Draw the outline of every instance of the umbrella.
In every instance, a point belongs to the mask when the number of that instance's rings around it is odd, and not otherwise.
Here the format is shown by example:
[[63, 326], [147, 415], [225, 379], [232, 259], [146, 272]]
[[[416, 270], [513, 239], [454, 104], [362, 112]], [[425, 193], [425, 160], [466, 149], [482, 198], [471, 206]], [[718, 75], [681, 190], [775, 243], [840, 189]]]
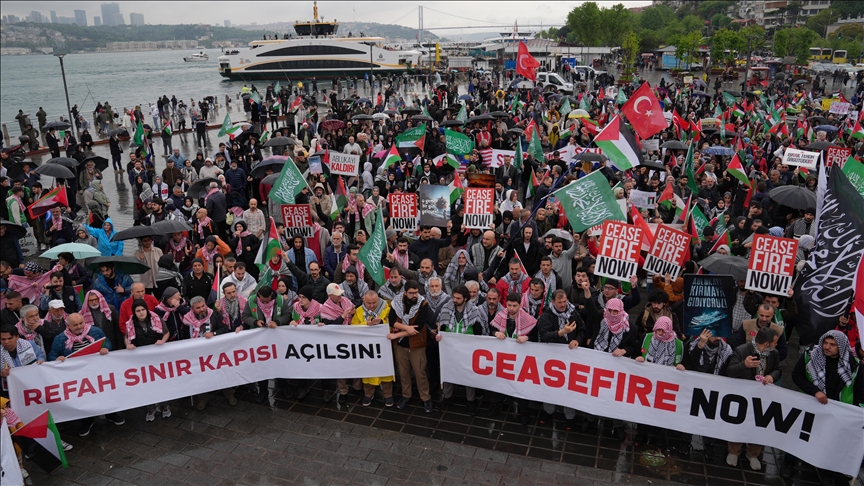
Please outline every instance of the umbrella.
[[288, 137], [280, 136], [272, 138], [265, 143], [262, 147], [274, 147], [293, 146], [297, 144], [292, 138]]
[[241, 96], [243, 100], [248, 99], [252, 98], [250, 93], [245, 93]]
[[490, 121], [494, 121], [495, 118], [487, 114], [482, 114], [477, 116], [469, 118], [466, 123], [483, 122]]
[[830, 143], [826, 141], [818, 141], [810, 144], [806, 146], [807, 149], [824, 151], [830, 148], [841, 148]]
[[372, 119], [375, 120], [385, 120], [389, 119], [389, 115], [388, 115], [384, 113], [376, 113], [372, 115]]
[[27, 229], [20, 225], [6, 220], [0, 220], [0, 226], [5, 227], [7, 234], [4, 236], [7, 238], [12, 238], [19, 239], [24, 238], [27, 234]]
[[94, 155], [86, 158], [82, 161], [85, 166], [87, 162], [93, 162], [96, 169], [101, 172], [107, 170], [109, 166], [109, 162], [108, 159], [103, 157]]
[[817, 124], [824, 124], [828, 122], [828, 118], [821, 116], [812, 116], [807, 119], [812, 123]]
[[31, 170], [39, 165], [34, 161], [29, 160], [25, 160], [20, 162], [14, 163], [6, 167], [7, 171], [6, 175], [11, 181], [18, 178], [23, 172], [23, 165], [28, 164], [31, 168]]
[[158, 234], [162, 235], [193, 230], [194, 229], [184, 222], [173, 220], [163, 220], [152, 225], [153, 230]]
[[725, 93], [727, 93], [735, 97], [741, 97], [741, 93], [737, 91], [731, 90], [725, 90]]
[[563, 95], [555, 93], [545, 97], [547, 99], [555, 101], [559, 100]]
[[737, 280], [745, 280], [747, 275], [748, 261], [745, 257], [724, 255], [716, 253], [698, 262], [702, 268], [716, 274], [732, 275]]
[[282, 167], [290, 158], [286, 156], [271, 156], [263, 160], [253, 168], [250, 174], [255, 179], [263, 178], [266, 174], [266, 170], [271, 170], [274, 172], [280, 172]]
[[391, 109], [387, 109], [382, 112], [388, 115], [396, 115], [400, 113], [396, 110]]
[[811, 82], [805, 79], [799, 79], [792, 84], [795, 85], [801, 85], [810, 83]]
[[64, 121], [52, 121], [45, 124], [43, 128], [48, 130], [52, 129], [65, 130], [71, 127], [71, 125]]
[[666, 168], [661, 162], [657, 161], [648, 161], [646, 160], [639, 165], [641, 166], [648, 167], [649, 169], [661, 171], [665, 172]]
[[676, 150], [686, 150], [689, 148], [685, 144], [677, 140], [672, 140], [664, 143], [659, 147], [662, 148]]
[[732, 148], [720, 146], [713, 146], [703, 150], [703, 153], [711, 155], [716, 156], [734, 155], [735, 152]]
[[500, 111], [495, 111], [489, 114], [491, 117], [500, 118], [506, 118], [510, 117], [510, 114]]
[[99, 271], [100, 267], [103, 263], [113, 263], [115, 271], [129, 275], [142, 274], [152, 269], [146, 263], [133, 257], [119, 256], [112, 256], [110, 257], [101, 257], [93, 259], [89, 264], [87, 268], [92, 271], [95, 272]]
[[360, 98], [355, 101], [358, 103], [366, 103], [370, 104], [373, 102], [368, 98], [363, 97], [365, 98]]
[[771, 199], [779, 204], [793, 208], [802, 210], [816, 207], [816, 193], [801, 186], [784, 185], [771, 190], [768, 194]]
[[544, 234], [542, 238], [545, 240], [546, 237], [555, 236], [573, 242], [573, 237], [571, 233], [562, 229], [556, 229], [551, 229]]
[[414, 121], [427, 122], [432, 122], [433, 120], [434, 119], [429, 116], [423, 115], [416, 115], [412, 117], [413, 122]]
[[205, 196], [209, 191], [209, 186], [211, 182], [218, 182], [218, 180], [214, 178], [204, 178], [196, 181], [190, 185], [187, 191], [187, 196], [194, 200], [193, 201]]
[[608, 157], [602, 154], [591, 153], [589, 152], [584, 152], [579, 159], [581, 161], [595, 162], [599, 162], [608, 160]]
[[469, 101], [474, 99], [473, 96], [466, 94], [459, 96], [458, 100]]
[[703, 91], [694, 91], [693, 93], [692, 91], [692, 96], [699, 96], [706, 97], [711, 97], [711, 95]]
[[839, 131], [838, 127], [831, 125], [820, 125], [815, 127], [816, 132], [817, 131], [824, 131], [833, 133]]
[[101, 252], [97, 249], [87, 244], [75, 243], [67, 243], [51, 248], [39, 257], [50, 259], [57, 259], [59, 254], [66, 252], [71, 253], [73, 257], [80, 260], [88, 258], [97, 257], [101, 257]]
[[707, 84], [703, 81], [699, 79], [697, 79], [693, 81], [693, 85], [697, 87], [701, 86], [702, 87], [707, 88]]
[[516, 134], [521, 135], [525, 132], [521, 129], [516, 127], [514, 127], [507, 130], [506, 133], [511, 134]]
[[568, 114], [568, 118], [570, 119], [585, 118], [590, 118], [590, 115], [586, 110], [582, 109], [575, 109]]
[[151, 226], [139, 225], [117, 232], [111, 239], [111, 241], [121, 241], [139, 238], [146, 236], [156, 236], [156, 230]]
[[108, 131], [107, 134], [110, 137], [115, 137], [124, 134], [129, 137], [129, 135], [128, 131], [124, 128], [116, 128]]
[[785, 79], [786, 75], [785, 73], [779, 72], [781, 73], [776, 73], [775, 76], [774, 76], [776, 80], [781, 80]]
[[276, 173], [268, 175], [261, 180], [261, 184], [265, 185], [274, 186], [281, 174], [282, 173]]
[[720, 121], [720, 120], [716, 118], [705, 118], [701, 119], [701, 124], [702, 122], [703, 126], [706, 124], [711, 124], [715, 125], [721, 122]]
[[372, 116], [363, 114], [358, 114], [360, 115], [355, 115], [352, 119], [352, 121], [360, 121], [373, 120]]
[[44, 175], [56, 178], [69, 179], [76, 177], [68, 168], [58, 164], [47, 163], [35, 168], [32, 172], [42, 175]]
[[56, 164], [72, 169], [76, 168], [79, 164], [78, 160], [67, 157], [58, 157], [50, 159], [45, 163], [50, 164]]
[[414, 107], [406, 107], [401, 110], [402, 113], [406, 115], [418, 114], [421, 113], [421, 109]]
[[440, 123], [440, 126], [447, 127], [456, 126], [460, 126], [464, 125], [464, 122], [457, 120], [445, 120]]
[[320, 128], [324, 130], [336, 130], [344, 128], [346, 125], [344, 121], [333, 119], [329, 119], [331, 120], [326, 120], [320, 124]]

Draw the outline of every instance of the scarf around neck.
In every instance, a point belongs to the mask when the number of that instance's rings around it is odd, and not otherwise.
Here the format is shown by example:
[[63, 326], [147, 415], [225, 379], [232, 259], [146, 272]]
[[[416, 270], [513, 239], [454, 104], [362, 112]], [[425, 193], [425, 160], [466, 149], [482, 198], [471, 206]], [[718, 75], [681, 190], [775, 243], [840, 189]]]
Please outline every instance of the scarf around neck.
[[190, 311], [183, 317], [182, 322], [190, 327], [190, 337], [194, 339], [202, 335], [201, 332], [201, 327], [210, 321], [210, 319], [214, 311], [208, 307], [206, 315], [202, 318], [198, 318], [194, 311]]
[[310, 324], [316, 320], [321, 313], [321, 304], [314, 300], [310, 300], [310, 304], [306, 310], [304, 310], [299, 301], [294, 303], [293, 308], [295, 315], [295, 320], [301, 324]]
[[342, 270], [343, 274], [346, 272], [349, 266], [354, 265], [357, 272], [358, 281], [360, 280], [364, 280], [365, 270], [365, 266], [359, 259], [355, 264], [350, 263], [349, 256], [346, 254], [343, 260], [342, 265]]
[[202, 220], [197, 220], [198, 229], [198, 233], [201, 239], [204, 240], [205, 238], [204, 232], [204, 228], [208, 226], [211, 222], [209, 215]]
[[[510, 337], [527, 336], [535, 326], [537, 321], [527, 312], [524, 309], [520, 308], [519, 312], [515, 318], [515, 336], [507, 336]], [[498, 312], [493, 320], [492, 319], [491, 325], [501, 332], [507, 335], [507, 321], [509, 316], [506, 309], [502, 312]]]
[[391, 308], [401, 320], [402, 323], [407, 324], [416, 316], [425, 300], [424, 296], [418, 296], [417, 303], [406, 311], [404, 307], [404, 291], [396, 295], [391, 303]]
[[89, 324], [85, 324], [83, 329], [81, 333], [77, 335], [73, 334], [67, 327], [63, 334], [68, 338], [65, 344], [66, 349], [73, 349], [74, 344], [78, 343], [82, 343], [86, 340], [88, 343], [92, 343], [96, 340], [88, 334], [92, 326]]
[[853, 377], [853, 373], [849, 365], [849, 359], [850, 349], [848, 338], [841, 332], [836, 330], [832, 330], [823, 335], [820, 339], [818, 345], [813, 348], [810, 352], [810, 358], [807, 364], [806, 369], [814, 383], [823, 393], [827, 393], [826, 388], [827, 379], [826, 372], [826, 362], [827, 358], [822, 349], [822, 345], [825, 338], [833, 338], [837, 342], [839, 354], [838, 357], [837, 372], [846, 387], [852, 384]]
[[[20, 337], [26, 340], [31, 341], [35, 340], [39, 335], [34, 329], [33, 331], [29, 330], [23, 322], [23, 316], [22, 319], [16, 324]], [[40, 325], [44, 321], [40, 319]]]
[[[342, 297], [338, 304], [328, 297], [328, 299], [321, 306], [321, 317], [330, 321], [342, 318], [343, 313], [353, 308], [353, 306], [348, 298]], [[343, 318], [343, 324], [350, 324], [350, 318]]]
[[240, 316], [243, 308], [244, 309], [247, 301], [243, 296], [238, 293], [237, 297], [233, 302], [224, 297], [220, 301], [220, 307], [222, 311], [223, 322], [230, 328], [233, 320]]
[[[727, 342], [720, 340], [717, 346], [713, 347], [707, 344], [706, 344], [700, 357], [700, 366], [704, 366], [711, 363], [714, 363], [713, 374], [718, 375], [723, 366], [732, 354], [733, 351], [731, 347]], [[690, 351], [694, 350], [698, 345], [698, 339], [694, 339], [690, 345]]]
[[[160, 318], [152, 312], [148, 311], [149, 327], [158, 334], [162, 335], [163, 326]], [[130, 342], [134, 340], [136, 336], [135, 326], [136, 318], [133, 311], [132, 317], [125, 323], [126, 335]]]
[[112, 314], [107, 302], [100, 292], [95, 290], [89, 290], [86, 295], [85, 293], [83, 307], [81, 313], [86, 327], [94, 324], [93, 309], [90, 308], [89, 303], [89, 297], [92, 295], [96, 295], [99, 299], [99, 303], [98, 308], [105, 318], [110, 321], [112, 317]]

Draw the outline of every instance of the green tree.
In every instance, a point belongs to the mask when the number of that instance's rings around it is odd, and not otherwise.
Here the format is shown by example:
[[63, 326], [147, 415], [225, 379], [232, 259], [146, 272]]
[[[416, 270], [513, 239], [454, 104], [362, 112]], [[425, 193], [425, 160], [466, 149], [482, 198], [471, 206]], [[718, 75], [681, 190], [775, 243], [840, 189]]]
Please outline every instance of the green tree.
[[721, 29], [715, 33], [711, 40], [712, 44], [711, 51], [712, 59], [716, 62], [728, 63], [734, 61], [734, 53], [743, 51], [746, 48], [745, 41], [742, 34], [728, 29]]
[[743, 40], [746, 57], [746, 62], [745, 81], [749, 81], [751, 61], [754, 52], [763, 48], [766, 42], [766, 34], [764, 29], [757, 25], [753, 25], [740, 30]]
[[716, 31], [721, 29], [728, 28], [732, 22], [732, 19], [728, 15], [720, 14], [715, 14], [711, 19], [711, 24], [712, 28]]
[[701, 33], [695, 31], [689, 33], [686, 35], [680, 35], [669, 41], [676, 47], [675, 57], [682, 65], [690, 65], [693, 63], [695, 56], [697, 50], [702, 41], [702, 37]]
[[790, 41], [788, 29], [782, 29], [777, 31], [774, 37], [774, 41], [773, 50], [774, 56], [779, 57], [784, 57], [787, 55], [789, 47], [789, 41]]
[[677, 19], [672, 19], [664, 28], [659, 31], [662, 38], [667, 40], [670, 45], [674, 44], [671, 40], [677, 36], [679, 36], [686, 34], [683, 24]]
[[624, 35], [621, 45], [623, 52], [623, 63], [625, 68], [625, 72], [630, 72], [632, 71], [639, 53], [640, 43], [641, 39], [638, 35], [631, 31]]
[[664, 43], [664, 39], [660, 36], [658, 32], [651, 30], [642, 30], [640, 33], [640, 52], [645, 53], [653, 52], [657, 49]]
[[824, 10], [818, 14], [811, 17], [806, 21], [806, 27], [811, 30], [817, 32], [821, 37], [826, 31], [826, 27], [840, 18], [839, 13], [830, 8]]
[[675, 18], [675, 13], [673, 9], [663, 4], [658, 4], [658, 5], [646, 8], [641, 14], [639, 18], [639, 24], [642, 29], [655, 30], [655, 31], [664, 28], [662, 27]]
[[704, 20], [699, 17], [695, 15], [688, 15], [682, 19], [682, 24], [684, 28], [685, 32], [689, 33], [694, 31], [701, 32], [704, 27]]
[[856, 17], [864, 15], [864, 3], [858, 1], [836, 0], [831, 3], [831, 10], [836, 12], [843, 18]]
[[806, 65], [810, 55], [809, 50], [812, 45], [820, 36], [815, 32], [806, 28], [796, 28], [792, 29], [787, 29], [789, 33], [789, 41], [788, 54], [794, 56], [798, 65]]
[[580, 43], [587, 46], [599, 46], [601, 41], [601, 37], [599, 28], [601, 20], [600, 10], [595, 2], [587, 2], [575, 8], [568, 14], [567, 21], [567, 26], [572, 34], [574, 39]]
[[632, 14], [624, 5], [619, 3], [607, 9], [600, 10], [601, 23], [598, 25], [601, 29], [601, 39], [604, 45], [611, 47], [621, 46], [625, 34], [633, 29]]
[[726, 15], [727, 11], [730, 6], [734, 6], [737, 2], [733, 0], [713, 0], [709, 1], [700, 2], [698, 9], [699, 15], [704, 19], [711, 19], [718, 14]]
[[850, 39], [858, 41], [864, 40], [864, 27], [858, 24], [844, 24], [833, 32], [830, 36], [835, 37], [841, 36], [845, 39]]

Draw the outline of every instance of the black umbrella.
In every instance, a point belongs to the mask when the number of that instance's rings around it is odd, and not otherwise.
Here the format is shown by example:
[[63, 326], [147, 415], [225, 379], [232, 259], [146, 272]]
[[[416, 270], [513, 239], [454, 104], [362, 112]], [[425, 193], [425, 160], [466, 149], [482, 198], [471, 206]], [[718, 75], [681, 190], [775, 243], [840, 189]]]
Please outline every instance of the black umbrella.
[[27, 229], [20, 225], [6, 220], [0, 220], [0, 226], [5, 227], [6, 231], [5, 238], [13, 238], [19, 240], [23, 238], [27, 235]]
[[491, 117], [500, 118], [506, 118], [510, 117], [510, 114], [502, 111], [495, 111], [489, 114]]
[[384, 110], [383, 113], [389, 115], [395, 115], [399, 113], [397, 110], [389, 109], [388, 110]]
[[811, 81], [809, 81], [805, 79], [799, 79], [792, 84], [795, 85], [800, 85], [807, 84]]
[[47, 163], [35, 168], [32, 172], [42, 175], [50, 176], [55, 178], [70, 179], [76, 176], [69, 169], [61, 165], [52, 163]]
[[724, 92], [736, 97], [741, 97], [741, 93], [737, 91], [731, 90], [725, 90]]
[[96, 169], [101, 172], [107, 170], [109, 166], [109, 162], [108, 159], [103, 157], [94, 155], [84, 159], [83, 163], [85, 166], [87, 162], [93, 162]]
[[218, 182], [218, 180], [214, 178], [204, 178], [196, 181], [190, 185], [187, 191], [187, 196], [194, 200], [193, 201], [205, 196], [209, 191], [209, 186], [211, 182]]
[[373, 102], [368, 98], [360, 98], [355, 101], [358, 103], [366, 103], [370, 104]]
[[278, 179], [281, 175], [281, 173], [276, 173], [268, 175], [261, 180], [261, 184], [266, 185], [273, 186]]
[[776, 73], [774, 77], [775, 77], [776, 80], [781, 80], [785, 79], [786, 75], [785, 73], [779, 72], [780, 73]]
[[7, 171], [6, 175], [11, 181], [17, 179], [23, 172], [23, 165], [28, 165], [32, 169], [36, 168], [39, 164], [34, 161], [30, 160], [25, 160], [20, 162], [14, 163], [6, 167]]
[[806, 146], [807, 149], [824, 151], [830, 148], [841, 148], [830, 143], [826, 141], [817, 141], [810, 144]]
[[604, 161], [609, 159], [605, 155], [587, 152], [582, 154], [580, 158], [581, 161], [598, 162]]
[[57, 164], [67, 168], [74, 169], [79, 166], [79, 161], [68, 157], [56, 157], [47, 161], [46, 164]]
[[726, 255], [715, 253], [698, 262], [701, 267], [715, 274], [731, 275], [737, 280], [745, 280], [747, 275], [748, 259], [743, 257]]
[[525, 132], [521, 129], [516, 127], [514, 127], [507, 130], [506, 133], [511, 134], [516, 134], [521, 135]]
[[432, 122], [433, 120], [434, 119], [429, 116], [423, 115], [416, 115], [412, 117], [412, 121], [428, 122]]
[[444, 120], [438, 125], [445, 127], [457, 126], [461, 126], [465, 124], [466, 123], [458, 120]]
[[111, 241], [121, 241], [139, 238], [146, 236], [155, 236], [158, 234], [152, 226], [139, 225], [117, 232], [111, 239]]
[[262, 147], [273, 147], [292, 146], [297, 145], [295, 141], [289, 137], [278, 136], [273, 138], [272, 138], [265, 143]]
[[648, 167], [648, 168], [653, 170], [664, 171], [664, 173], [666, 169], [664, 165], [658, 161], [646, 161], [648, 160], [641, 162], [640, 166]]
[[477, 116], [469, 118], [466, 123], [493, 121], [496, 119], [488, 114], [482, 114]]
[[193, 228], [184, 222], [173, 220], [164, 220], [151, 225], [156, 234], [162, 235], [193, 230]]
[[152, 269], [146, 263], [133, 257], [119, 256], [113, 256], [109, 257], [99, 257], [95, 258], [88, 264], [87, 269], [97, 273], [103, 263], [113, 263], [115, 271], [129, 275], [142, 274]]
[[128, 131], [124, 128], [116, 128], [108, 131], [107, 134], [109, 137], [113, 137], [118, 136], [125, 134], [126, 136], [130, 136], [129, 135]]
[[352, 121], [362, 121], [373, 120], [372, 116], [364, 114], [357, 114], [359, 115], [355, 115], [352, 119]]
[[252, 178], [259, 179], [265, 177], [267, 170], [271, 170], [274, 172], [280, 172], [283, 165], [291, 159], [286, 156], [272, 156], [263, 160], [253, 168], [250, 174]]
[[819, 125], [828, 123], [829, 121], [826, 117], [820, 116], [812, 116], [807, 119], [813, 124]]
[[771, 190], [768, 195], [774, 201], [780, 204], [796, 209], [802, 210], [816, 207], [816, 193], [802, 186], [784, 185]]
[[672, 140], [664, 143], [659, 147], [662, 148], [676, 150], [686, 150], [689, 148], [685, 144], [677, 140]]
[[48, 130], [53, 129], [64, 130], [69, 129], [71, 125], [64, 121], [52, 121], [45, 124], [43, 128]]
[[421, 110], [417, 108], [413, 107], [406, 107], [401, 110], [402, 113], [406, 115], [418, 114], [421, 113]]

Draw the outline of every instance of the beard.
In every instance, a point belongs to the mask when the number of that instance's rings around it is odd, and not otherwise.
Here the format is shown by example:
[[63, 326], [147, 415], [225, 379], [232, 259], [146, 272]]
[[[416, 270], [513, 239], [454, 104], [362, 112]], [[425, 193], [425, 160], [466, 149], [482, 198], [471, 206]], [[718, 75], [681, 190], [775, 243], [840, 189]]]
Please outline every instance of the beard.
[[404, 299], [405, 308], [406, 310], [411, 308], [418, 303], [418, 298], [410, 299], [406, 297]]

